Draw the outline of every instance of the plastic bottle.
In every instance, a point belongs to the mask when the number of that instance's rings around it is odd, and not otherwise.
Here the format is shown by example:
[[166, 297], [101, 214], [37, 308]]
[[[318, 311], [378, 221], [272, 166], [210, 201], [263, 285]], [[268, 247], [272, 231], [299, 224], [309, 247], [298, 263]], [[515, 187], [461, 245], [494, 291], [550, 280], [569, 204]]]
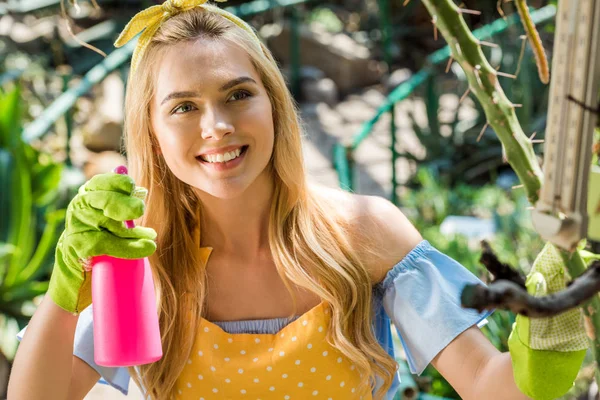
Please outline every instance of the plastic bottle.
[[[123, 367], [147, 364], [159, 360], [162, 356], [161, 337], [159, 327], [154, 284], [151, 268], [147, 258], [139, 259], [124, 259], [103, 255], [92, 258], [92, 298], [94, 333], [94, 360], [99, 365], [111, 367]], [[116, 173], [127, 174], [127, 168], [123, 166], [114, 169]], [[134, 221], [125, 221], [127, 229], [134, 227]]]

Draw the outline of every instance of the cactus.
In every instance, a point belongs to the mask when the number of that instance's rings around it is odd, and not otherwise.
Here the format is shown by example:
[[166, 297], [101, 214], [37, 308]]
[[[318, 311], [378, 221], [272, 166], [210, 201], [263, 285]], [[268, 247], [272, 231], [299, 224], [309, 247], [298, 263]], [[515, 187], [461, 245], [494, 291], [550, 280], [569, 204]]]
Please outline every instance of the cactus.
[[[505, 95], [499, 82], [499, 76], [505, 75], [492, 68], [482, 51], [479, 41], [473, 36], [462, 15], [471, 11], [462, 10], [450, 0], [422, 0], [431, 16], [433, 22], [447, 42], [452, 52], [452, 57], [460, 64], [468, 79], [470, 91], [475, 95], [483, 107], [488, 123], [494, 130], [503, 145], [507, 160], [521, 181], [531, 204], [536, 204], [543, 177], [541, 169], [536, 159], [531, 140], [523, 132], [514, 110], [514, 106]], [[600, 330], [600, 299], [595, 295], [591, 300], [582, 307], [590, 341], [596, 363], [600, 362], [600, 340], [595, 338]], [[573, 252], [563, 251], [561, 253], [569, 271], [570, 276], [574, 278], [579, 276], [587, 269], [582, 257], [578, 250]], [[536, 37], [531, 28], [535, 29], [527, 18], [526, 5], [524, 1], [520, 0], [520, 14], [530, 38]], [[544, 68], [538, 54], [538, 65], [541, 72]], [[600, 383], [600, 372], [596, 368], [596, 380]]]
[[451, 0], [423, 0], [432, 17], [434, 22], [448, 43], [451, 49], [453, 58], [460, 64], [468, 79], [470, 91], [478, 98], [485, 112], [489, 124], [494, 130], [502, 143], [508, 161], [524, 185], [528, 199], [533, 205], [537, 201], [542, 179], [542, 172], [535, 155], [531, 141], [524, 133], [517, 118], [512, 102], [506, 97], [499, 83], [499, 73], [490, 65], [485, 56], [478, 41], [467, 26], [462, 16], [462, 11]]

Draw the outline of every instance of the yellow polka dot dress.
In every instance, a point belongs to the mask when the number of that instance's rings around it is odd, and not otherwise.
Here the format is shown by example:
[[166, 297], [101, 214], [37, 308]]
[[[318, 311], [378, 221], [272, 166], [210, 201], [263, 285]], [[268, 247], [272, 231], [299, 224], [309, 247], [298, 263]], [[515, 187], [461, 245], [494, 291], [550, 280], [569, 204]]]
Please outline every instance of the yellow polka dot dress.
[[334, 400], [372, 399], [371, 391], [359, 393], [360, 375], [354, 366], [341, 352], [326, 342], [326, 333], [330, 320], [330, 312], [322, 302], [274, 334], [228, 333], [212, 322], [202, 319], [189, 359], [176, 385], [177, 398], [182, 400], [253, 399], [269, 400], [330, 399]]

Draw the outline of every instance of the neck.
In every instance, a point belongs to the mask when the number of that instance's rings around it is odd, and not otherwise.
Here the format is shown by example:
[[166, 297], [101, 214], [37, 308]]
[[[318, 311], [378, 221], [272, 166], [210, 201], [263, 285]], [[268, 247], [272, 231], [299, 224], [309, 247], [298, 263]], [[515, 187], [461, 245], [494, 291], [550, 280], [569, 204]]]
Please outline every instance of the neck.
[[222, 199], [211, 196], [205, 193], [200, 194], [202, 205], [202, 217], [200, 229], [201, 235], [201, 246], [208, 246], [219, 250], [223, 254], [231, 254], [248, 259], [254, 259], [269, 250], [268, 233], [269, 215], [272, 197], [274, 192], [274, 184], [269, 174], [262, 174], [242, 195], [231, 199]]

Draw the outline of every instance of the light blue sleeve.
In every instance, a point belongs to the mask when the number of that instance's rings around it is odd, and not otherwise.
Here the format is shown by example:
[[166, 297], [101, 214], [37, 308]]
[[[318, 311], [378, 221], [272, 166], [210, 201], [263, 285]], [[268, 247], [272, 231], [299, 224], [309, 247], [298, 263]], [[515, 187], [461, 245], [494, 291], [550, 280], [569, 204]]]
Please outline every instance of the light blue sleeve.
[[389, 271], [383, 281], [377, 285], [377, 289], [382, 295], [384, 309], [396, 328], [405, 352], [410, 370], [414, 374], [420, 375], [435, 356], [463, 331], [476, 324], [481, 327], [487, 323], [486, 319], [494, 310], [479, 312], [461, 307], [460, 295], [465, 284], [485, 284], [458, 262], [434, 248], [428, 241], [423, 240]]
[[[391, 328], [391, 322], [384, 309], [377, 292], [374, 295], [374, 310], [373, 325], [375, 334], [378, 342], [391, 358], [396, 359]], [[400, 386], [401, 380], [399, 375], [399, 371], [396, 371], [390, 388], [384, 396], [384, 400], [393, 400]], [[376, 384], [371, 394], [375, 394], [376, 392], [383, 383], [382, 379], [378, 375], [376, 378]]]
[[[74, 338], [74, 349], [73, 354], [88, 364], [102, 376], [98, 383], [107, 384], [115, 388], [125, 395], [127, 395], [130, 378], [127, 368], [123, 367], [105, 367], [97, 365], [94, 361], [93, 319], [92, 306], [90, 306], [81, 312], [78, 320]], [[17, 334], [17, 339], [21, 341], [26, 331], [27, 326]]]

